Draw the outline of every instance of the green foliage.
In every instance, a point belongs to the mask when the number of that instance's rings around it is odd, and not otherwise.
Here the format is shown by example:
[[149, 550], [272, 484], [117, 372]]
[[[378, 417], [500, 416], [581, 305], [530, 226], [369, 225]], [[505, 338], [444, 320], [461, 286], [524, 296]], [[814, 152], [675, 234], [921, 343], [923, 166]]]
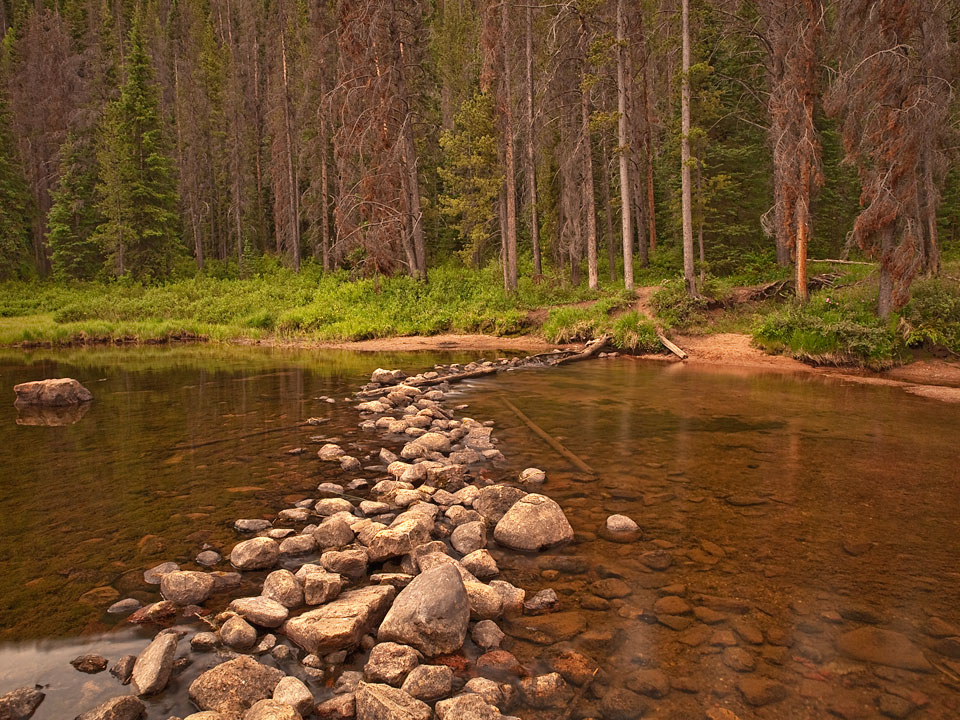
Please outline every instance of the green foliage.
[[954, 280], [935, 278], [928, 278], [914, 284], [912, 301], [901, 312], [900, 332], [906, 344], [911, 347], [927, 344], [944, 347], [955, 353], [960, 353], [960, 283]]
[[108, 105], [102, 121], [98, 157], [100, 181], [97, 187], [99, 199], [98, 208], [104, 219], [94, 237], [108, 255], [111, 269], [117, 275], [129, 274], [142, 279], [164, 278], [170, 274], [183, 247], [180, 241], [177, 187], [159, 115], [159, 99], [146, 49], [138, 15], [130, 31], [126, 81], [117, 100]]
[[548, 341], [556, 343], [569, 343], [589, 340], [608, 332], [612, 325], [611, 312], [623, 305], [623, 297], [615, 296], [601, 299], [595, 303], [556, 307], [551, 309], [541, 329], [541, 333]]
[[636, 353], [657, 353], [663, 351], [654, 323], [644, 315], [636, 311], [630, 311], [616, 317], [613, 321], [611, 330], [614, 345], [621, 350]]
[[702, 296], [691, 297], [687, 292], [682, 281], [674, 279], [666, 283], [661, 289], [654, 292], [651, 298], [651, 304], [656, 313], [659, 320], [667, 327], [682, 327], [700, 322], [704, 319], [704, 315], [708, 302], [706, 298]]
[[445, 189], [439, 199], [441, 215], [459, 229], [461, 254], [465, 262], [481, 260], [496, 230], [498, 196], [504, 179], [498, 165], [497, 135], [494, 118], [494, 99], [488, 94], [479, 93], [464, 102], [455, 118], [455, 129], [441, 134], [440, 144], [444, 154], [443, 164], [437, 169]]
[[0, 279], [22, 276], [28, 272], [27, 267], [29, 261], [31, 204], [26, 182], [18, 162], [12, 136], [9, 127], [9, 120], [5, 101], [0, 94], [0, 259]]
[[47, 217], [48, 229], [47, 240], [51, 250], [51, 263], [56, 279], [92, 279], [102, 271], [104, 261], [102, 249], [93, 234], [101, 218], [95, 207], [95, 163], [92, 150], [89, 143], [70, 134], [60, 149], [60, 174], [57, 189], [51, 193], [52, 205]]

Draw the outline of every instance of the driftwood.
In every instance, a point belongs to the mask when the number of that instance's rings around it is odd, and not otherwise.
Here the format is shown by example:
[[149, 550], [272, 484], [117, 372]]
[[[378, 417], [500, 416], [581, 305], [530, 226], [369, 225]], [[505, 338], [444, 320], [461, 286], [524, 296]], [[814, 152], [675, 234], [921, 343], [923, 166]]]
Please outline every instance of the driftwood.
[[584, 360], [594, 356], [604, 349], [609, 343], [612, 338], [608, 335], [604, 335], [599, 338], [586, 344], [582, 351], [562, 358], [551, 364], [556, 365]]
[[551, 447], [582, 471], [592, 475], [596, 474], [594, 470], [575, 454], [539, 426], [509, 400], [505, 397], [501, 397], [504, 404], [525, 424]]
[[682, 360], [687, 359], [688, 355], [678, 346], [672, 342], [664, 335], [662, 331], [658, 328], [657, 331], [657, 335], [661, 343], [671, 352]]
[[[795, 290], [795, 280], [791, 278], [751, 287], [739, 288], [725, 299], [711, 302], [711, 307], [726, 307], [770, 298], [786, 294], [792, 294]], [[815, 291], [835, 287], [840, 275], [833, 273], [826, 273], [810, 277], [808, 281], [808, 291]]]
[[873, 266], [879, 264], [875, 262], [854, 261], [839, 259], [808, 259], [807, 263], [823, 263], [847, 265], [858, 265]]

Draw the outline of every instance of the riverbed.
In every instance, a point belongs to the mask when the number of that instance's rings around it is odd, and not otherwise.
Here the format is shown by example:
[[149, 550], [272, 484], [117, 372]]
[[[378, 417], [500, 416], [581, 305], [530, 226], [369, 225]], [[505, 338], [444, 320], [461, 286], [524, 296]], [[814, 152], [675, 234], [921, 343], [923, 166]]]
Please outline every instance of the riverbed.
[[[510, 479], [530, 465], [548, 473], [542, 491], [561, 504], [577, 534], [573, 545], [538, 555], [494, 552], [505, 578], [529, 592], [552, 587], [560, 597], [559, 613], [504, 623], [508, 649], [532, 671], [549, 670], [551, 655], [572, 648], [598, 661], [604, 673], [580, 701], [587, 712], [598, 709], [606, 691], [643, 681], [665, 686], [642, 694], [650, 716], [696, 717], [721, 706], [741, 717], [878, 717], [881, 710], [908, 708], [910, 717], [954, 717], [960, 714], [960, 668], [944, 629], [960, 625], [957, 447], [960, 419], [955, 406], [907, 394], [899, 388], [864, 386], [807, 375], [610, 358], [555, 369], [519, 370], [458, 385], [448, 398], [477, 420], [492, 420], [506, 463], [484, 471], [490, 480]], [[380, 448], [375, 436], [360, 432], [351, 396], [377, 366], [418, 371], [437, 363], [477, 359], [448, 353], [381, 354], [210, 347], [102, 349], [0, 354], [0, 386], [54, 375], [76, 377], [94, 393], [95, 401], [82, 415], [57, 426], [30, 425], [10, 404], [0, 407], [0, 444], [4, 479], [0, 487], [0, 544], [5, 572], [0, 582], [0, 692], [36, 683], [49, 687], [35, 718], [70, 717], [107, 698], [128, 692], [106, 673], [82, 675], [67, 663], [82, 652], [101, 652], [112, 659], [143, 648], [151, 636], [104, 612], [117, 598], [158, 599], [157, 589], [143, 581], [143, 570], [170, 559], [187, 568], [205, 544], [227, 553], [236, 539], [234, 519], [272, 516], [344, 473], [316, 460], [319, 442], [339, 442], [364, 462]], [[909, 639], [933, 661], [929, 673], [861, 662], [836, 649], [839, 637], [862, 626], [887, 629]], [[785, 698], [759, 708], [746, 703], [737, 683], [754, 676], [774, 679], [786, 688]], [[149, 707], [150, 719], [190, 712], [181, 691], [197, 673], [189, 668]], [[599, 533], [607, 515], [624, 513], [641, 525], [642, 536], [630, 543], [612, 542]], [[688, 603], [675, 628], [659, 622], [652, 608], [665, 595]], [[531, 422], [580, 459], [576, 465], [531, 429]], [[753, 669], [735, 668], [733, 648], [752, 659]], [[526, 718], [537, 714], [520, 706], [510, 711]]]

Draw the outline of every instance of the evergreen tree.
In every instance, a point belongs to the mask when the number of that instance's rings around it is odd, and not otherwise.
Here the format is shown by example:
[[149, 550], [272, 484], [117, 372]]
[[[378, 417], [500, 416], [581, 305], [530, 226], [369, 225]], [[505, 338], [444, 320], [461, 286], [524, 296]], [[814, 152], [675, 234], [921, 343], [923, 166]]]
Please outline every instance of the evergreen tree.
[[22, 170], [18, 164], [13, 139], [10, 132], [5, 100], [0, 95], [0, 259], [0, 278], [9, 278], [21, 275], [29, 259], [30, 235], [30, 196]]
[[52, 194], [52, 205], [47, 217], [48, 227], [47, 239], [51, 250], [51, 262], [54, 274], [59, 279], [92, 279], [103, 267], [103, 253], [101, 247], [94, 236], [94, 232], [101, 219], [95, 204], [95, 160], [90, 141], [77, 138], [71, 133], [60, 150], [60, 177], [58, 186]]
[[107, 253], [112, 271], [119, 275], [130, 274], [143, 278], [160, 278], [169, 274], [177, 257], [183, 250], [179, 234], [178, 194], [173, 168], [159, 115], [159, 99], [143, 37], [140, 20], [137, 16], [130, 31], [126, 61], [126, 80], [121, 89], [120, 97], [108, 106], [102, 121], [98, 157], [100, 180], [97, 189], [99, 197], [98, 208], [104, 218], [94, 237]]

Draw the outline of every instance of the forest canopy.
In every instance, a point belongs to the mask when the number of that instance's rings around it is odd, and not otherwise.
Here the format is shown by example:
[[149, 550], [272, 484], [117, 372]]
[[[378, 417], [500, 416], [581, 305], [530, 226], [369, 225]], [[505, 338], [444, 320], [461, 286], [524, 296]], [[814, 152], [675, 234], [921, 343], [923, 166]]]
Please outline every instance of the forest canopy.
[[656, 261], [683, 273], [688, 293], [698, 295], [707, 275], [724, 275], [759, 261], [794, 267], [797, 295], [806, 298], [806, 259], [862, 257], [879, 263], [879, 315], [905, 306], [914, 278], [939, 272], [941, 253], [960, 239], [960, 172], [957, 157], [960, 10], [944, 0], [572, 0], [558, 3], [506, 0], [0, 0], [0, 25], [4, 33], [0, 71], [0, 277], [87, 280], [126, 277], [149, 283], [199, 272], [250, 273], [261, 256], [274, 255], [295, 271], [306, 261], [359, 276], [402, 273], [426, 281], [428, 266], [500, 264], [506, 290], [516, 289], [518, 273], [560, 273], [596, 289], [601, 274], [632, 288], [635, 268]]

